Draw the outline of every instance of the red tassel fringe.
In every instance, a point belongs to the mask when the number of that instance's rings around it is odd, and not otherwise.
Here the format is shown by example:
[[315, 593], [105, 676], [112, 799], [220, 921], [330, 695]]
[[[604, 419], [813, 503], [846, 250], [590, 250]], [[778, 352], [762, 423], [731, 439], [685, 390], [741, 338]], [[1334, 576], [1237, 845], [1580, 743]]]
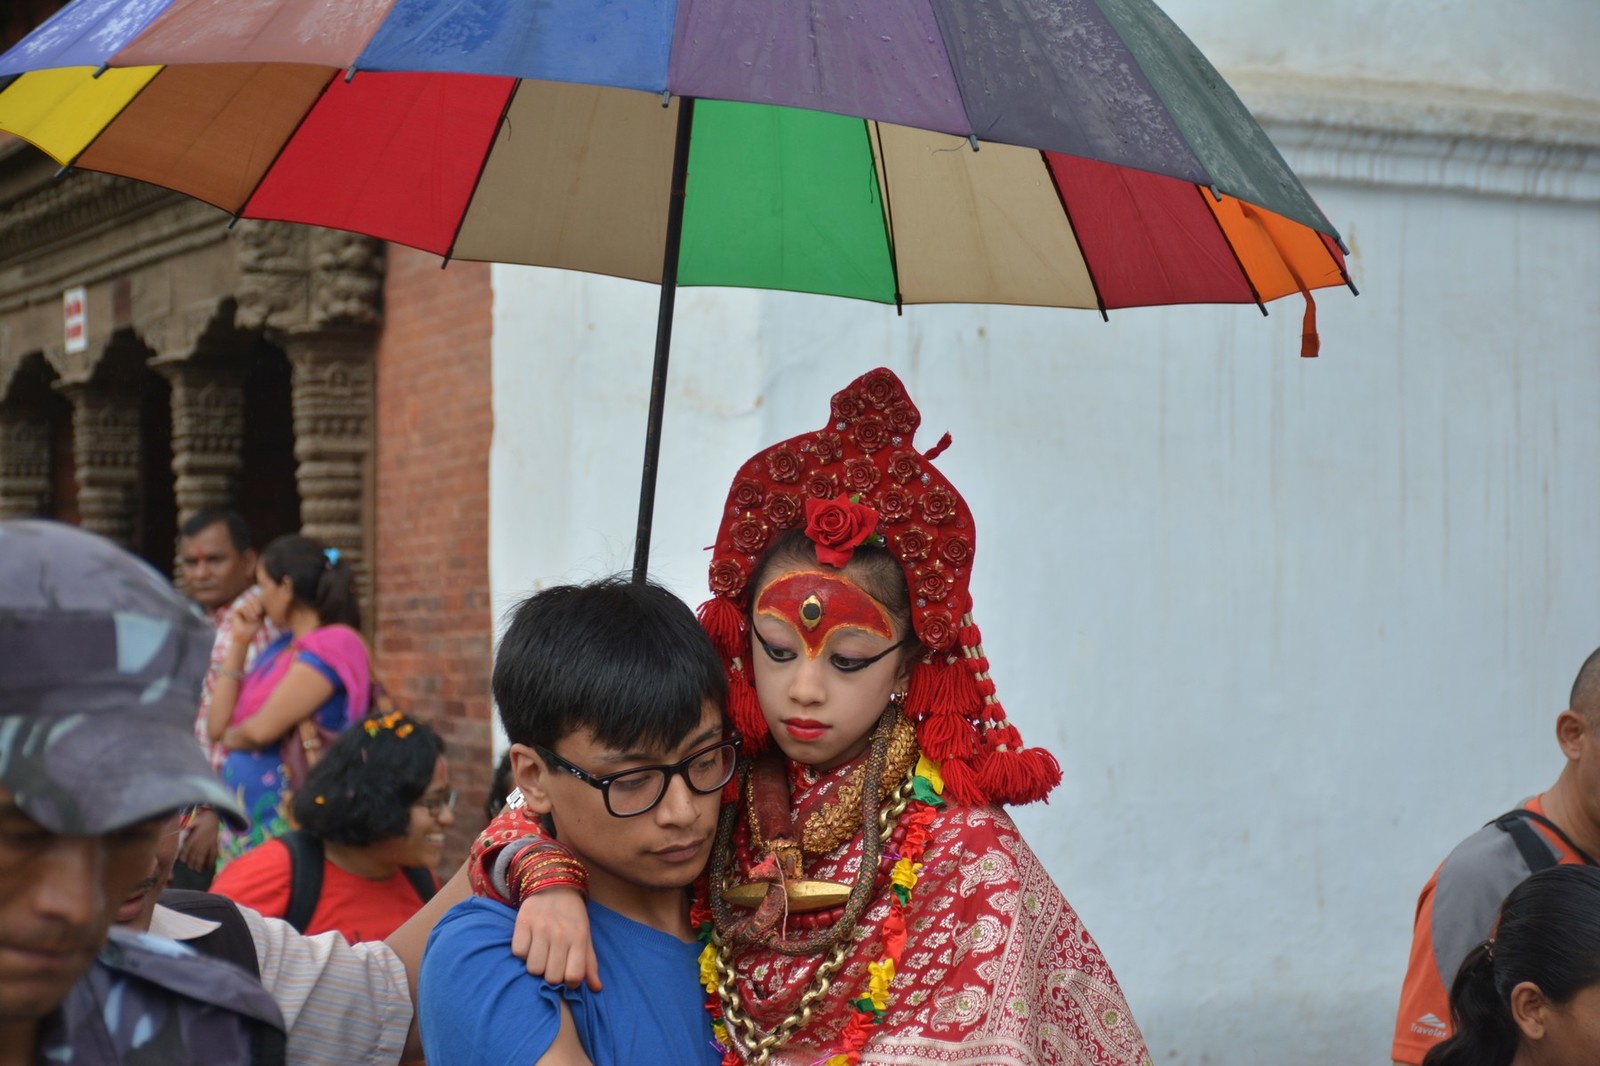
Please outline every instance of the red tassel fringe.
[[966, 807], [985, 807], [989, 801], [969, 760], [965, 759], [953, 759], [944, 762], [939, 770], [944, 784], [943, 795], [947, 802]]
[[919, 746], [930, 758], [943, 763], [951, 759], [970, 759], [979, 753], [979, 737], [972, 723], [966, 718], [958, 713], [943, 711], [929, 714], [915, 727]]
[[728, 713], [735, 727], [744, 736], [743, 753], [752, 754], [763, 750], [767, 745], [769, 734], [755, 691], [742, 671], [729, 671], [729, 688]]
[[1030, 748], [1022, 751], [988, 752], [982, 761], [979, 771], [979, 785], [992, 802], [1007, 804], [1025, 804], [1045, 799], [1062, 778], [1059, 764], [1049, 752], [1039, 748]]
[[714, 597], [701, 605], [698, 612], [700, 623], [726, 662], [744, 656], [746, 647], [746, 622], [743, 612], [730, 601], [721, 597]]

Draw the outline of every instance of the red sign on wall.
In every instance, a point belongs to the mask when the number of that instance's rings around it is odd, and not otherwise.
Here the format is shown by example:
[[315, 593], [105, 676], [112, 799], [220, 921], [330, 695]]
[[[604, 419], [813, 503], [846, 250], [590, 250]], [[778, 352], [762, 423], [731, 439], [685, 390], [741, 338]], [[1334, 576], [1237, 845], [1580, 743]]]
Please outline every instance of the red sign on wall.
[[63, 302], [65, 351], [71, 353], [84, 351], [87, 347], [87, 330], [86, 291], [82, 286], [64, 291]]

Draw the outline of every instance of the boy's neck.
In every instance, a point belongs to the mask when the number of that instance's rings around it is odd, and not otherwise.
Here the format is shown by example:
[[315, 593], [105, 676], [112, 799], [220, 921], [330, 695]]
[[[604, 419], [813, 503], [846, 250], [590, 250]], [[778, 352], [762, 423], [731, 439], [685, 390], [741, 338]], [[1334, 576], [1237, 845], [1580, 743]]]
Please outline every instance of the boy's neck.
[[684, 887], [655, 888], [621, 880], [601, 870], [590, 869], [588, 896], [590, 900], [641, 924], [651, 927], [684, 941], [694, 940], [695, 932], [689, 921], [689, 893]]

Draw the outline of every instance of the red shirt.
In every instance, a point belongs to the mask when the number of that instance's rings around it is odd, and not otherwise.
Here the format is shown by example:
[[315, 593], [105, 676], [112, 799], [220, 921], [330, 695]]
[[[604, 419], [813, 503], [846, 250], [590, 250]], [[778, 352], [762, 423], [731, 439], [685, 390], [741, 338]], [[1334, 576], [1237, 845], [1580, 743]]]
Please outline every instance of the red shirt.
[[[321, 895], [305, 932], [309, 935], [336, 929], [350, 942], [384, 940], [424, 904], [404, 873], [399, 871], [383, 881], [371, 881], [344, 870], [325, 860]], [[271, 840], [232, 861], [218, 874], [211, 890], [268, 916], [283, 918], [289, 905], [291, 872], [288, 849], [280, 840]]]

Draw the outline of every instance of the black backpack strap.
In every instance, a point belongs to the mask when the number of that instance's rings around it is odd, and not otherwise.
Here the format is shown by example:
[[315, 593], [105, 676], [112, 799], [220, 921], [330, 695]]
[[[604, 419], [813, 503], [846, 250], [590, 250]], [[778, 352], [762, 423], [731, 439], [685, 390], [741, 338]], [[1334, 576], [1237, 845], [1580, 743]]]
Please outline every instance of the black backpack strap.
[[324, 854], [321, 840], [302, 830], [293, 830], [278, 838], [287, 848], [290, 860], [290, 896], [283, 920], [303, 934], [311, 921], [320, 898], [324, 869]]
[[260, 976], [259, 961], [254, 940], [248, 926], [233, 900], [211, 893], [191, 890], [167, 889], [159, 897], [160, 904], [168, 909], [200, 919], [217, 923], [217, 929], [185, 942], [201, 953], [230, 962], [256, 977]]
[[1586, 865], [1597, 865], [1594, 859], [1575, 844], [1568, 835], [1543, 814], [1524, 808], [1516, 808], [1501, 815], [1490, 823], [1509, 834], [1529, 868], [1530, 873], [1557, 864], [1559, 859], [1551, 845], [1528, 822], [1536, 822], [1548, 829], [1573, 853]]
[[437, 891], [436, 881], [431, 871], [423, 867], [403, 867], [402, 872], [406, 877], [423, 902], [426, 903], [433, 898]]

